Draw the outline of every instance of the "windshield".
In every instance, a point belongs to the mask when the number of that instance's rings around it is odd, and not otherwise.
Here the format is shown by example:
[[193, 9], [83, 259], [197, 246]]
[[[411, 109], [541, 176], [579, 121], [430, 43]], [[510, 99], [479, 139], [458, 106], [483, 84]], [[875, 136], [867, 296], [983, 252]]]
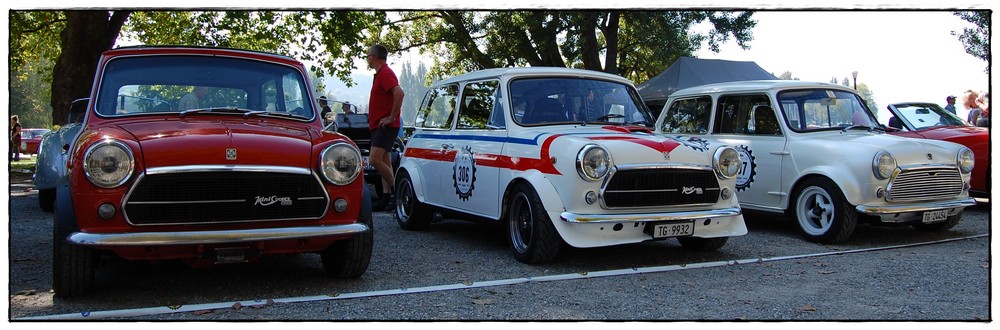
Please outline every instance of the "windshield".
[[653, 121], [634, 88], [624, 84], [601, 80], [581, 78], [548, 78], [527, 78], [514, 80], [510, 84], [511, 101], [514, 118], [518, 124], [530, 126], [560, 124], [591, 124], [630, 124], [651, 127]]
[[258, 61], [219, 57], [193, 56], [145, 56], [122, 58], [111, 61], [105, 68], [96, 104], [96, 112], [102, 116], [124, 116], [155, 113], [176, 113], [188, 110], [227, 109], [234, 113], [260, 110], [264, 114], [289, 115], [306, 119], [314, 118], [314, 108], [308, 94], [307, 85], [299, 71], [292, 67]]
[[939, 126], [971, 126], [954, 114], [945, 110], [936, 104], [926, 103], [920, 103], [918, 104], [898, 104], [894, 105], [896, 111], [892, 111], [890, 106], [893, 116], [888, 119], [887, 126], [905, 130], [917, 130]]
[[834, 129], [841, 129], [854, 126], [869, 127], [878, 127], [877, 123], [864, 103], [856, 94], [848, 91], [825, 89], [814, 89], [810, 90], [795, 90], [780, 92], [778, 96], [778, 103], [789, 127], [794, 131], [801, 132]]

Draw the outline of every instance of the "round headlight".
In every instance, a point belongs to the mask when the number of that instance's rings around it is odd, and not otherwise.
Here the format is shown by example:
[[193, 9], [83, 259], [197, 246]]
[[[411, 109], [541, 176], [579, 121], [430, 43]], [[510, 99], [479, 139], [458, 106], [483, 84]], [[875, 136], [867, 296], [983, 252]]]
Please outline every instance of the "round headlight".
[[577, 157], [577, 167], [580, 177], [589, 181], [595, 181], [600, 179], [609, 173], [612, 166], [612, 161], [610, 155], [605, 148], [591, 144], [582, 148]]
[[325, 179], [334, 184], [339, 185], [345, 185], [354, 181], [359, 175], [362, 169], [362, 162], [360, 152], [348, 143], [338, 142], [326, 148], [321, 154], [319, 168]]
[[736, 177], [739, 172], [742, 165], [739, 153], [734, 149], [730, 147], [723, 147], [716, 150], [713, 160], [713, 166], [715, 169], [718, 176], [723, 179], [732, 179]]
[[890, 179], [897, 166], [895, 159], [889, 152], [882, 150], [876, 154], [873, 160], [872, 167], [875, 177], [881, 180]]
[[112, 188], [117, 187], [125, 183], [131, 177], [134, 167], [134, 159], [133, 155], [128, 147], [120, 141], [112, 140], [106, 140], [97, 143], [89, 147], [84, 156], [83, 166], [86, 177], [95, 185], [104, 188]]
[[962, 148], [959, 152], [957, 158], [957, 163], [962, 173], [965, 174], [970, 173], [973, 169], [975, 161], [974, 158], [974, 153], [971, 149], [967, 148]]

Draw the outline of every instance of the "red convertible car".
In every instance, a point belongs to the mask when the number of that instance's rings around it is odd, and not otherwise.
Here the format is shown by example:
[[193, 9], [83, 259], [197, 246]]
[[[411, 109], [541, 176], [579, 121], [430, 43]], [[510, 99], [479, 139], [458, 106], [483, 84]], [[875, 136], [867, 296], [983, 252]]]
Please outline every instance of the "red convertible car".
[[989, 129], [982, 127], [976, 127], [969, 124], [954, 114], [933, 103], [910, 102], [890, 104], [887, 108], [893, 116], [888, 119], [888, 126], [891, 134], [914, 138], [941, 140], [961, 144], [971, 149], [975, 155], [975, 166], [972, 173], [970, 194], [977, 197], [989, 198], [990, 192]]
[[304, 65], [288, 56], [242, 50], [198, 47], [161, 47], [137, 46], [106, 51], [100, 59], [80, 132], [68, 145], [68, 176], [56, 187], [54, 211], [53, 289], [56, 297], [80, 296], [95, 288], [95, 271], [100, 254], [112, 254], [128, 260], [180, 260], [196, 266], [251, 262], [267, 255], [320, 254], [324, 272], [332, 278], [359, 278], [368, 268], [373, 245], [371, 202], [362, 178], [362, 156], [357, 146], [342, 134], [324, 131]]
[[21, 145], [19, 146], [21, 154], [38, 154], [39, 146], [44, 134], [49, 132], [49, 129], [28, 128], [22, 129], [21, 136]]

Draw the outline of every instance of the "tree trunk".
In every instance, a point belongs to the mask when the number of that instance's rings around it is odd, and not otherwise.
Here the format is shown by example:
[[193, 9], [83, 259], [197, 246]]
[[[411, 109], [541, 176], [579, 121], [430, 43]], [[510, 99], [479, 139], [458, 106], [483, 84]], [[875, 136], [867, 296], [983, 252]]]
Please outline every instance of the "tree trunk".
[[579, 29], [580, 33], [581, 47], [580, 52], [585, 70], [603, 71], [600, 60], [598, 40], [597, 39], [597, 27], [598, 13], [594, 12], [584, 12]]
[[609, 15], [606, 24], [601, 29], [606, 41], [606, 55], [605, 72], [618, 75], [618, 40], [619, 26], [620, 12], [616, 11], [611, 11]]
[[51, 105], [53, 110], [52, 119], [54, 125], [66, 125], [68, 110], [73, 100], [81, 98], [89, 97], [95, 73], [100, 56], [103, 52], [112, 48], [120, 32], [122, 26], [130, 13], [126, 11], [120, 11], [113, 14], [107, 11], [66, 11], [66, 26], [61, 35], [61, 52], [57, 59], [53, 69], [52, 94]]

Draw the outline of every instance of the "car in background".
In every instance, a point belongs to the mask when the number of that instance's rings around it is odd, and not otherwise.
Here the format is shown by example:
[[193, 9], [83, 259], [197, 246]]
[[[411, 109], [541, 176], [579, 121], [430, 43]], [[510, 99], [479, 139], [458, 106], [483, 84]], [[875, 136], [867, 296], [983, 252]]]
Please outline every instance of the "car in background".
[[[373, 209], [377, 211], [384, 211], [387, 200], [383, 198], [382, 180], [380, 174], [370, 163], [369, 158], [371, 142], [371, 131], [369, 130], [368, 113], [360, 113], [357, 105], [344, 101], [329, 101], [332, 112], [328, 114], [326, 119], [328, 123], [325, 130], [340, 133], [351, 139], [358, 147], [362, 154], [364, 166], [363, 177], [373, 199]], [[401, 154], [405, 144], [401, 134], [394, 143], [390, 155], [393, 170], [398, 169]]]
[[32, 155], [38, 154], [39, 146], [42, 140], [43, 136], [52, 130], [37, 128], [26, 128], [21, 130], [21, 144], [19, 147], [20, 153]]
[[722, 145], [732, 146], [741, 153], [743, 165], [736, 179], [737, 196], [743, 209], [783, 214], [795, 220], [807, 240], [822, 243], [843, 242], [851, 237], [860, 223], [881, 224], [906, 224], [922, 230], [946, 230], [958, 224], [965, 208], [976, 203], [969, 195], [970, 179], [975, 163], [972, 150], [959, 144], [943, 141], [905, 138], [886, 134], [864, 101], [853, 89], [841, 85], [789, 80], [768, 80], [708, 84], [684, 89], [671, 94], [656, 124], [656, 133], [690, 141], [706, 148]]
[[68, 176], [66, 165], [67, 155], [81, 129], [84, 115], [89, 98], [76, 99], [71, 103], [66, 124], [60, 126], [57, 130], [43, 136], [36, 161], [36, 168], [33, 178], [34, 189], [38, 191], [39, 207], [46, 212], [53, 212], [57, 185], [66, 185]]
[[[314, 100], [304, 64], [287, 56], [245, 50], [203, 47], [137, 46], [108, 50], [100, 58], [80, 129], [66, 149], [67, 176], [56, 186], [53, 231], [53, 292], [56, 297], [78, 296], [94, 290], [99, 257], [108, 254], [131, 260], [179, 260], [195, 266], [253, 262], [266, 255], [319, 254], [323, 270], [331, 278], [356, 278], [365, 273], [371, 258], [373, 235], [370, 198], [360, 176], [363, 167], [359, 149], [345, 135], [324, 131], [317, 108], [305, 100]], [[201, 87], [206, 89], [193, 108], [181, 109], [182, 100]]]
[[464, 74], [435, 83], [423, 97], [395, 179], [395, 219], [402, 229], [415, 230], [430, 226], [435, 212], [467, 219], [482, 219], [506, 228], [507, 240], [515, 259], [525, 263], [552, 262], [568, 246], [583, 248], [626, 244], [654, 240], [676, 239], [683, 247], [694, 250], [717, 250], [731, 237], [748, 233], [735, 194], [735, 178], [740, 162], [735, 149], [717, 144], [710, 149], [650, 133], [651, 117], [631, 82], [623, 77], [588, 70], [534, 67], [490, 69]]
[[890, 134], [906, 137], [948, 141], [963, 145], [971, 149], [974, 153], [977, 166], [972, 170], [971, 185], [971, 196], [989, 198], [990, 194], [990, 174], [991, 170], [988, 128], [971, 125], [956, 115], [933, 103], [921, 102], [890, 103], [887, 107], [891, 115], [885, 123]]

